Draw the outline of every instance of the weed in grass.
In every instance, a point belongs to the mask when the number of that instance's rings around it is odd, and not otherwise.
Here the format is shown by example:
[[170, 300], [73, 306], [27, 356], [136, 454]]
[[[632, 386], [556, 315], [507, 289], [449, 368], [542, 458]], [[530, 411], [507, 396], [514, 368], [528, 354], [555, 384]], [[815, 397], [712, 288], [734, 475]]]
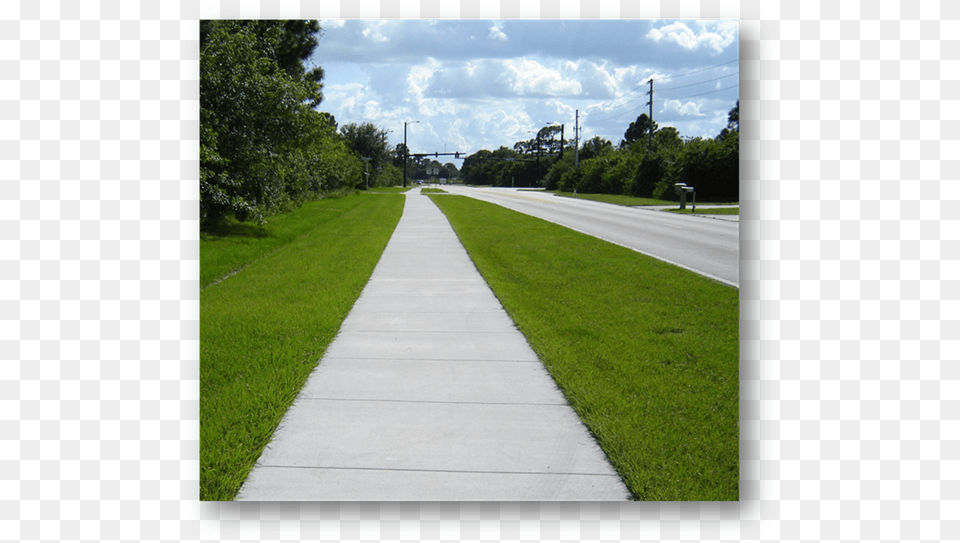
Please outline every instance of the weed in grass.
[[245, 265], [244, 270], [227, 280], [201, 290], [200, 296], [200, 498], [204, 500], [232, 500], [281, 420], [333, 338], [370, 276], [402, 213], [403, 198], [393, 195], [373, 195], [363, 194], [303, 207], [284, 221], [273, 220], [264, 227], [267, 232], [256, 241], [270, 240], [262, 244], [228, 237], [210, 242], [201, 259], [215, 255], [230, 266]]
[[482, 274], [638, 500], [737, 500], [739, 495], [739, 291], [639, 253], [498, 206], [458, 196], [434, 197]]

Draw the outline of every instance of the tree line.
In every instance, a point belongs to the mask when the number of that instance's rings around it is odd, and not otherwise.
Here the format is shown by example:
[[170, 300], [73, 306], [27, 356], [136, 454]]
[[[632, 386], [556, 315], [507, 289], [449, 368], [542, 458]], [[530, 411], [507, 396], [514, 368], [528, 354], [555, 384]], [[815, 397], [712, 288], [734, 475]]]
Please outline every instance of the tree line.
[[547, 189], [570, 192], [619, 194], [675, 201], [674, 183], [682, 183], [696, 188], [698, 201], [739, 201], [739, 100], [728, 114], [728, 125], [716, 137], [684, 139], [674, 127], [661, 128], [644, 113], [628, 126], [619, 145], [598, 136], [583, 142], [576, 157], [572, 143], [558, 135], [561, 127], [544, 127], [534, 140], [518, 142], [511, 148], [503, 146], [494, 151], [481, 150], [465, 158], [461, 173], [464, 184], [529, 187], [543, 186]]
[[200, 221], [203, 230], [229, 217], [263, 222], [265, 217], [294, 208], [305, 201], [372, 186], [399, 184], [402, 173], [393, 152], [388, 147], [386, 130], [369, 123], [352, 123], [339, 127], [333, 115], [317, 109], [323, 98], [323, 68], [305, 66], [323, 33], [317, 20], [283, 20], [255, 21], [204, 20], [200, 26]]
[[[673, 199], [673, 182], [684, 182], [697, 188], [698, 199], [738, 199], [739, 160], [738, 105], [730, 112], [728, 129], [713, 139], [682, 140], [674, 128], [659, 128], [644, 114], [631, 123], [618, 147], [599, 136], [584, 142], [579, 151], [579, 164], [575, 166], [572, 147], [558, 125], [543, 127], [534, 138], [492, 151], [482, 150], [467, 157], [459, 171], [455, 164], [431, 159], [411, 160], [403, 144], [389, 148], [386, 129], [367, 123], [338, 125], [334, 116], [318, 109], [323, 99], [323, 68], [306, 66], [323, 32], [317, 20], [206, 20], [200, 22], [200, 223], [203, 230], [229, 217], [263, 222], [265, 217], [297, 207], [305, 201], [372, 187], [403, 184], [404, 157], [408, 157], [407, 172], [410, 179], [460, 178], [464, 183], [500, 186], [541, 186], [568, 191], [617, 193]], [[647, 139], [652, 123], [653, 141]]]

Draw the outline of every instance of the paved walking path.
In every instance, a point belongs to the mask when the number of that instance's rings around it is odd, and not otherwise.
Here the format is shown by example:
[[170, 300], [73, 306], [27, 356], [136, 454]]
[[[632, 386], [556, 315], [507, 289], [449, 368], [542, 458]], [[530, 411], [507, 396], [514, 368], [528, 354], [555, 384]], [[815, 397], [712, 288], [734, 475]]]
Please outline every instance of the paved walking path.
[[370, 280], [327, 351], [239, 493], [237, 500], [411, 501], [622, 500], [630, 498], [625, 486], [475, 267], [442, 212], [416, 188], [408, 194], [403, 215]]

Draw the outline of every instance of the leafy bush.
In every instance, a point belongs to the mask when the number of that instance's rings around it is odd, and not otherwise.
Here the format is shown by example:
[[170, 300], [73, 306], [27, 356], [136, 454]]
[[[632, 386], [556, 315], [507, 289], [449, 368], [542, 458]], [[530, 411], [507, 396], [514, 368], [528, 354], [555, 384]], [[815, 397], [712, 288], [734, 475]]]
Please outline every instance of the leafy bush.
[[273, 44], [281, 42], [283, 30], [280, 24], [260, 27], [239, 21], [212, 21], [207, 23], [200, 55], [201, 83], [200, 89], [201, 123], [201, 223], [214, 221], [227, 212], [232, 212], [242, 219], [251, 217], [259, 219], [287, 203], [282, 181], [284, 172], [283, 155], [296, 148], [308, 131], [309, 111], [305, 104], [317, 93], [317, 84], [302, 78], [297, 81], [268, 56]]
[[698, 200], [739, 200], [739, 141], [738, 132], [729, 131], [720, 139], [696, 139], [685, 143], [681, 157], [681, 165], [678, 180], [696, 188]]
[[594, 158], [581, 162], [579, 166], [581, 177], [575, 188], [580, 192], [587, 193], [608, 193], [607, 187], [604, 186], [603, 177], [603, 173], [607, 162], [601, 158]]
[[230, 214], [240, 221], [255, 220], [262, 223], [266, 216], [294, 208], [306, 201], [332, 192], [351, 191], [364, 185], [363, 162], [336, 132], [336, 125], [331, 116], [313, 109], [322, 99], [319, 82], [323, 74], [319, 67], [306, 71], [302, 63], [314, 50], [320, 29], [316, 21], [201, 21], [200, 81], [200, 227], [206, 229]]
[[589, 158], [580, 161], [579, 168], [574, 167], [573, 160], [568, 156], [554, 163], [544, 177], [547, 189], [569, 192], [575, 189], [582, 193], [595, 193], [633, 196], [669, 200], [678, 200], [673, 184], [683, 182], [696, 188], [698, 200], [739, 200], [739, 133], [727, 129], [716, 139], [694, 139], [684, 143], [675, 128], [668, 127], [655, 132], [652, 147], [646, 139], [623, 144], [616, 151], [610, 150], [599, 153], [583, 153]]

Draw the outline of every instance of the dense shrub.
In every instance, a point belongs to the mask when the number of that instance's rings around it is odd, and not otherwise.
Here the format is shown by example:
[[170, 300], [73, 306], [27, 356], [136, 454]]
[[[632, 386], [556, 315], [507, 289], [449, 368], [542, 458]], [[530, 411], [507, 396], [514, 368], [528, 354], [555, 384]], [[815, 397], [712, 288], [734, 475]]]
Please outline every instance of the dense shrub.
[[727, 129], [716, 139], [694, 139], [684, 143], [675, 129], [668, 127], [656, 132], [652, 147], [646, 139], [624, 144], [617, 150], [597, 155], [585, 154], [592, 157], [581, 161], [576, 169], [568, 158], [555, 162], [545, 175], [545, 184], [548, 189], [594, 193], [622, 194], [668, 200], [677, 200], [674, 183], [683, 182], [696, 188], [698, 200], [724, 200], [737, 201], [739, 197], [739, 133]]
[[[616, 150], [609, 141], [596, 137], [585, 142], [580, 155], [579, 165], [575, 165], [574, 154], [568, 147], [563, 157], [547, 157], [539, 162], [521, 162], [517, 160], [531, 155], [516, 151], [528, 148], [530, 142], [518, 142], [514, 149], [502, 147], [495, 151], [482, 150], [465, 159], [461, 174], [466, 184], [508, 186], [532, 186], [541, 184], [548, 190], [570, 192], [619, 194], [670, 200], [678, 199], [674, 189], [675, 183], [683, 182], [696, 188], [698, 200], [739, 200], [739, 134], [735, 129], [727, 128], [715, 139], [695, 139], [685, 142], [674, 127], [666, 127], [655, 131], [652, 141], [645, 138], [622, 142]], [[514, 161], [492, 160], [512, 157]]]
[[238, 219], [263, 221], [265, 217], [300, 205], [303, 201], [346, 189], [351, 191], [364, 184], [363, 163], [338, 134], [332, 117], [313, 108], [322, 100], [320, 80], [323, 74], [321, 68], [305, 69], [302, 61], [310, 56], [317, 43], [320, 27], [316, 21], [245, 21], [212, 20], [201, 22], [200, 73], [200, 228], [207, 228], [230, 214]]
[[698, 200], [739, 200], [739, 134], [734, 131], [729, 131], [721, 138], [714, 140], [696, 139], [686, 143], [683, 150], [679, 175], [679, 181], [696, 188]]

